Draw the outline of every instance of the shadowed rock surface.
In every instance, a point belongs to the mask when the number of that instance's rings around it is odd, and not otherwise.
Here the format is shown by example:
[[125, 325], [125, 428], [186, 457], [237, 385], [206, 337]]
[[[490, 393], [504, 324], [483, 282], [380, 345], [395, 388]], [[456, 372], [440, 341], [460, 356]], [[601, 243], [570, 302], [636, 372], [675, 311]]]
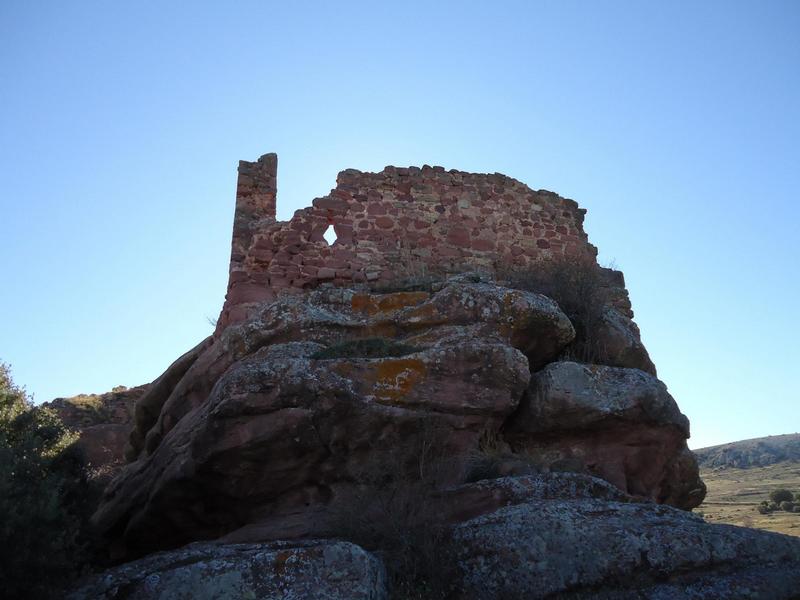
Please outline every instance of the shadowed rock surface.
[[606, 598], [610, 599], [647, 598], [716, 598], [735, 599], [754, 598], [795, 599], [800, 581], [800, 540], [788, 536], [733, 526], [708, 524], [701, 517], [668, 506], [603, 498], [578, 497], [565, 494], [563, 498], [529, 499], [464, 522], [454, 529], [460, 567], [465, 576], [464, 596], [470, 598]]
[[345, 542], [309, 541], [301, 544], [280, 543], [253, 545], [192, 544], [179, 550], [154, 554], [90, 578], [68, 596], [68, 600], [148, 600], [160, 598], [174, 600], [266, 599], [381, 600], [387, 598], [382, 565], [378, 559], [357, 546]]
[[[456, 567], [454, 598], [490, 600], [555, 598], [624, 600], [657, 599], [794, 599], [800, 580], [800, 539], [751, 529], [706, 523], [701, 517], [672, 507], [639, 501], [599, 478], [571, 473], [553, 473], [519, 477], [506, 477], [453, 487], [440, 493], [441, 514], [454, 524], [451, 546]], [[195, 543], [178, 550], [157, 553], [85, 580], [69, 598], [74, 600], [94, 598], [150, 600], [167, 596], [171, 598], [361, 598], [380, 599], [389, 597], [381, 559], [357, 546], [343, 541], [313, 541], [254, 544]]]

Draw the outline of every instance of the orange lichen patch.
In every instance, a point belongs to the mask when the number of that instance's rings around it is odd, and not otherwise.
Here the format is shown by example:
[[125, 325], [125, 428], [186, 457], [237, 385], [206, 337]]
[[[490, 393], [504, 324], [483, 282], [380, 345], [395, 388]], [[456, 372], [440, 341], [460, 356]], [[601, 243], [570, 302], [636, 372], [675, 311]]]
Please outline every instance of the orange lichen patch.
[[424, 361], [414, 358], [387, 358], [378, 360], [360, 361], [343, 360], [332, 363], [330, 369], [339, 375], [351, 380], [363, 389], [365, 393], [373, 395], [380, 401], [394, 403], [401, 402], [415, 384], [423, 380], [427, 371]]
[[295, 552], [288, 550], [284, 550], [276, 554], [274, 561], [274, 566], [275, 574], [279, 576], [283, 576], [285, 572], [286, 568], [286, 563], [292, 556]]
[[446, 321], [445, 317], [439, 313], [434, 305], [430, 303], [422, 305], [408, 314], [406, 319], [407, 323], [415, 323], [424, 322], [427, 324], [438, 324]]
[[329, 369], [341, 376], [350, 379], [356, 379], [354, 376], [356, 372], [355, 364], [347, 359], [342, 359], [344, 360], [333, 362], [329, 367]]
[[416, 306], [428, 299], [431, 296], [426, 292], [399, 292], [378, 296], [374, 296], [367, 294], [360, 294], [354, 295], [351, 301], [351, 306], [353, 311], [373, 315], [380, 313], [388, 313], [411, 306]]
[[364, 375], [372, 381], [373, 393], [377, 399], [392, 402], [402, 401], [414, 385], [423, 379], [426, 373], [425, 363], [421, 359], [407, 358], [401, 359], [389, 359], [383, 360], [376, 364], [373, 372]]
[[503, 298], [503, 316], [516, 316], [519, 311], [516, 303], [521, 299], [522, 295], [520, 292], [514, 290], [506, 293]]
[[368, 294], [354, 294], [351, 300], [351, 307], [353, 311], [368, 314], [375, 314], [377, 311], [377, 306], [373, 297]]
[[381, 312], [391, 311], [396, 310], [410, 306], [416, 306], [429, 299], [430, 293], [418, 291], [416, 292], [400, 292], [381, 296], [378, 301], [378, 307]]

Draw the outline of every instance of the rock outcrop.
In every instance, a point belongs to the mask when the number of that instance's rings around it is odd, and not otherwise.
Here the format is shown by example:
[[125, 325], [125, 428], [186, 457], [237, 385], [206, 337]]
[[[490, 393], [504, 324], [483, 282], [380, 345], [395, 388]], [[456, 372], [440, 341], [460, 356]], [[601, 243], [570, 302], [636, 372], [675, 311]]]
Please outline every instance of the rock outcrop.
[[[119, 531], [129, 550], [136, 553], [214, 537], [255, 521], [273, 523], [272, 538], [308, 535], [315, 522], [311, 516], [346, 494], [358, 471], [383, 444], [399, 444], [412, 453], [417, 433], [428, 422], [439, 431], [438, 444], [455, 461], [477, 447], [479, 437], [487, 430], [496, 431], [515, 410], [530, 379], [530, 365], [542, 365], [555, 358], [574, 336], [573, 327], [554, 302], [542, 296], [485, 283], [469, 283], [455, 280], [436, 291], [377, 295], [330, 288], [272, 303], [240, 325], [230, 327], [209, 345], [205, 344], [165, 398], [155, 423], [138, 416], [131, 440], [145, 440], [137, 458], [110, 486], [94, 520], [107, 532]], [[342, 340], [387, 339], [406, 348], [402, 356], [335, 357]], [[455, 467], [449, 477], [452, 484], [462, 475]], [[150, 404], [156, 384], [143, 402]], [[319, 356], [327, 348], [332, 358]]]
[[[565, 458], [583, 457], [582, 469], [611, 481], [622, 491], [687, 508], [702, 501], [702, 487], [686, 449], [689, 425], [660, 381], [640, 370], [552, 362], [574, 337], [573, 326], [554, 302], [543, 296], [458, 276], [428, 292], [373, 294], [332, 287], [266, 304], [261, 311], [183, 356], [139, 402], [130, 453], [137, 458], [110, 486], [94, 521], [106, 532], [116, 532], [127, 553], [136, 554], [201, 539], [211, 539], [246, 526], [270, 540], [330, 533], [325, 517], [337, 504], [346, 503], [360, 472], [382, 445], [399, 444], [409, 454], [398, 462], [411, 465], [424, 428], [436, 427], [439, 449], [453, 466], [442, 483], [453, 484], [464, 478], [466, 457], [480, 451], [481, 438], [495, 435], [539, 470], [559, 469]], [[384, 356], [337, 356], [351, 341], [382, 340]], [[392, 344], [403, 349], [402, 355], [391, 355]]]
[[106, 482], [125, 464], [124, 451], [127, 444], [133, 420], [134, 406], [137, 400], [149, 390], [149, 384], [130, 388], [119, 386], [104, 394], [81, 394], [77, 396], [65, 398], [57, 398], [43, 405], [53, 410], [67, 427], [79, 433], [77, 444], [85, 457], [91, 477], [101, 483]]
[[[747, 530], [708, 525], [686, 511], [702, 503], [705, 492], [693, 454], [688, 449], [689, 424], [660, 380], [639, 335], [621, 273], [599, 268], [582, 227], [583, 212], [573, 201], [530, 188], [505, 176], [468, 174], [436, 168], [386, 170], [377, 174], [343, 171], [334, 191], [284, 223], [275, 221], [275, 156], [241, 164], [228, 295], [215, 333], [172, 364], [137, 401], [126, 454], [129, 463], [107, 487], [93, 521], [118, 561], [168, 549], [88, 582], [76, 596], [156, 598], [211, 595], [223, 585], [229, 597], [300, 597], [319, 586], [316, 597], [383, 598], [397, 574], [392, 546], [366, 535], [361, 549], [353, 521], [365, 521], [387, 527], [437, 533], [435, 549], [402, 542], [406, 556], [424, 551], [450, 561], [448, 589], [464, 598], [694, 597], [708, 589], [722, 597], [790, 597], [799, 559], [797, 541]], [[330, 246], [321, 235], [331, 225], [339, 238]]]

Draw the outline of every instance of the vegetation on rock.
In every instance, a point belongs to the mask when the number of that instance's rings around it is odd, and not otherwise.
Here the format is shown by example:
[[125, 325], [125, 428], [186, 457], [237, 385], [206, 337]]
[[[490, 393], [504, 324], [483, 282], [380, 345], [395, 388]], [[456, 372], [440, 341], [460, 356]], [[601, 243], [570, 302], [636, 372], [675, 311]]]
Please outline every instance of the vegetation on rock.
[[373, 551], [382, 558], [387, 572], [387, 582], [391, 599], [400, 600], [450, 598], [454, 592], [458, 577], [455, 553], [441, 504], [435, 501], [435, 494], [449, 478], [454, 465], [453, 460], [447, 460], [446, 451], [442, 443], [446, 436], [446, 428], [433, 414], [424, 414], [415, 424], [415, 436], [405, 442], [396, 436], [383, 440], [372, 449], [370, 461], [362, 465], [355, 474], [357, 490], [352, 501], [338, 509], [336, 528], [343, 537]]
[[576, 334], [574, 341], [565, 349], [563, 358], [593, 363], [602, 363], [602, 344], [599, 339], [598, 332], [602, 322], [604, 310], [609, 303], [609, 287], [604, 276], [603, 270], [593, 259], [573, 260], [564, 259], [544, 263], [534, 269], [513, 269], [504, 274], [510, 286], [516, 288], [542, 294], [555, 300], [573, 324]]
[[87, 490], [82, 456], [71, 445], [77, 438], [61, 422], [52, 410], [32, 405], [25, 391], [13, 383], [8, 365], [0, 363], [0, 565], [0, 587], [7, 598], [50, 598], [58, 588], [76, 574], [81, 560], [85, 555], [86, 544], [81, 535], [81, 526], [85, 517], [83, 500]]
[[366, 358], [402, 357], [420, 351], [416, 347], [385, 338], [368, 338], [362, 339], [349, 340], [338, 344], [332, 345], [313, 354], [310, 358], [317, 359]]

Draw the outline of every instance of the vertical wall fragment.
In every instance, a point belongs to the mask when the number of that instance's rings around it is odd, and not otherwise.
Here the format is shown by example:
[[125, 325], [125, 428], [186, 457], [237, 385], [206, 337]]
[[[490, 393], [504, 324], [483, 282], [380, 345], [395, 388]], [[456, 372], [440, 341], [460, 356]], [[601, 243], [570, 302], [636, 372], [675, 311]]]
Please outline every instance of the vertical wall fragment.
[[240, 161], [239, 164], [228, 289], [224, 306], [217, 325], [217, 331], [221, 331], [229, 323], [240, 319], [246, 312], [247, 305], [270, 299], [273, 294], [265, 282], [257, 285], [249, 275], [246, 260], [252, 246], [255, 233], [276, 221], [277, 171], [277, 153], [268, 153], [260, 157], [256, 162]]

